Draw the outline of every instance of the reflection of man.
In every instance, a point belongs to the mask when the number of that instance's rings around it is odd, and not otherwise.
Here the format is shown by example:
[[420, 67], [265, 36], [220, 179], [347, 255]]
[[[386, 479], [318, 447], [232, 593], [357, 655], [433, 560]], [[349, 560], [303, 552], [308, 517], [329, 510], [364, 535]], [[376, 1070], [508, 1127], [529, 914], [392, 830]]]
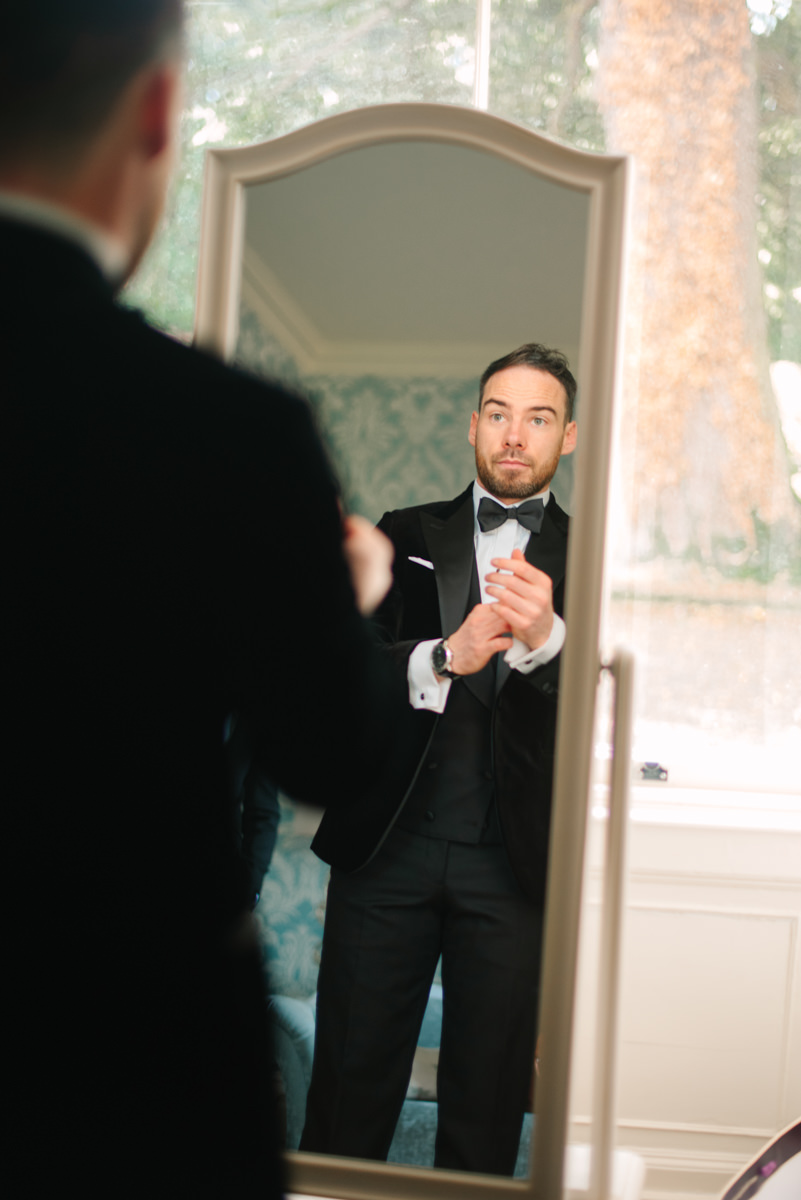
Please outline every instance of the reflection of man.
[[377, 615], [386, 643], [405, 678], [417, 723], [414, 780], [383, 810], [397, 815], [379, 826], [374, 810], [364, 806], [325, 815], [313, 847], [332, 866], [319, 987], [317, 1041], [302, 1149], [380, 1159], [386, 1157], [407, 1085], [415, 1046], [437, 960], [442, 956], [443, 1024], [439, 1064], [436, 1166], [512, 1174], [531, 1083], [552, 774], [568, 519], [548, 491], [561, 455], [573, 451], [577, 435], [572, 413], [576, 384], [561, 353], [531, 343], [490, 365], [481, 380], [479, 412], [472, 415], [469, 437], [475, 448], [478, 481], [454, 500], [387, 513], [379, 524], [395, 545], [395, 585]]
[[[254, 755], [291, 794], [336, 799], [361, 792], [389, 754], [387, 692], [349, 581], [333, 479], [304, 403], [163, 337], [112, 299], [146, 245], [162, 203], [178, 105], [181, 0], [26, 0], [4, 15], [0, 55], [0, 391], [2, 395], [4, 630], [2, 779], [15, 928], [4, 944], [6, 1021], [19, 1061], [6, 1052], [6, 1173], [17, 1193], [45, 1195], [57, 1180], [76, 1180], [85, 1195], [275, 1196], [280, 1192], [261, 961], [233, 837], [222, 733], [226, 713], [247, 711]], [[390, 547], [350, 522], [345, 549], [361, 601], [383, 554], [387, 587]], [[319, 671], [308, 658], [311, 645], [324, 656]]]

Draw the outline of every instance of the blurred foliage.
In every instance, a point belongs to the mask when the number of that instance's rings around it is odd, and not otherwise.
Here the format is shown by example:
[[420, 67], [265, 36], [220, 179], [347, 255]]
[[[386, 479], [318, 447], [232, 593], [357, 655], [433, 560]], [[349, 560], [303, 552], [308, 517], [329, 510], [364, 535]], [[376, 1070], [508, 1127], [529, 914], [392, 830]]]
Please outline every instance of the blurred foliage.
[[428, 101], [470, 104], [472, 84], [459, 81], [467, 69], [471, 77], [476, 8], [475, 0], [336, 0], [233, 0], [215, 3], [188, 0], [186, 90], [178, 159], [168, 208], [152, 250], [126, 292], [126, 298], [164, 328], [187, 336], [193, 325], [203, 163], [207, 145], [241, 146], [281, 135], [326, 116], [370, 104], [403, 101]]
[[490, 111], [585, 150], [603, 151], [605, 147], [603, 124], [593, 92], [593, 80], [597, 59], [599, 12], [595, 0], [493, 0], [490, 66]]
[[[192, 330], [204, 152], [209, 145], [237, 146], [274, 137], [336, 112], [381, 102], [418, 101], [471, 104], [476, 0], [276, 0], [189, 0], [186, 93], [174, 184], [157, 240], [125, 294], [128, 302], [144, 309], [153, 321], [184, 337]], [[760, 171], [757, 218], [771, 358], [801, 359], [801, 297], [801, 101], [799, 97], [799, 64], [801, 60], [801, 3], [774, 2], [768, 17], [752, 20], [759, 85]], [[490, 111], [590, 151], [605, 149], [603, 125], [593, 93], [598, 37], [598, 7], [594, 0], [493, 0], [490, 70]], [[749, 7], [764, 9], [769, 0], [749, 0]]]
[[801, 363], [801, 3], [781, 6], [786, 16], [775, 19], [767, 34], [755, 36], [759, 97], [759, 178], [757, 226], [763, 275], [765, 310], [768, 324], [769, 356], [773, 362], [782, 358]]

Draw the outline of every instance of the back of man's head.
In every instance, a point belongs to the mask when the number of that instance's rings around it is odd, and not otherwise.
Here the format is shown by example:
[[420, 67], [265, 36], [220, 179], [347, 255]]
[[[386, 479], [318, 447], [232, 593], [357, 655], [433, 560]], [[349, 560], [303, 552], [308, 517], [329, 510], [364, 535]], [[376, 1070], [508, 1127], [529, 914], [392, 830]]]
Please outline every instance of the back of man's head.
[[126, 85], [144, 65], [177, 51], [183, 25], [183, 0], [18, 0], [3, 17], [0, 45], [0, 168], [23, 162], [46, 164], [53, 170], [69, 170], [98, 132]]

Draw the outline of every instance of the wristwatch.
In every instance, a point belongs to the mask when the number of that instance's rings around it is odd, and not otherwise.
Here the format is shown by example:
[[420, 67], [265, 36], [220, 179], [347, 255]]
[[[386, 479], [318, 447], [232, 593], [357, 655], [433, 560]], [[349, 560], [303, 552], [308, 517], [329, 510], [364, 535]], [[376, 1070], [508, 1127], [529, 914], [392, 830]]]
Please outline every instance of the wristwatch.
[[452, 670], [453, 656], [453, 652], [449, 646], [445, 638], [433, 646], [431, 654], [431, 664], [434, 671], [437, 675], [453, 679], [457, 678], [456, 673]]

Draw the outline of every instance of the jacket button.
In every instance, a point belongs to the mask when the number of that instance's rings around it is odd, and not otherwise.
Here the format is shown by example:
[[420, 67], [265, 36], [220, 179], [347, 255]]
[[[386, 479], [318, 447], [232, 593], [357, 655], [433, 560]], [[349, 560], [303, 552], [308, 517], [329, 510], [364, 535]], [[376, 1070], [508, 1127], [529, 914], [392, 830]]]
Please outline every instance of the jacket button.
[[483, 772], [484, 778], [490, 782], [493, 778], [493, 773], [490, 769]]
[[433, 771], [437, 769], [438, 765], [438, 764], [434, 762], [431, 762], [427, 764], [427, 768], [429, 771]]
[[425, 819], [428, 821], [434, 821], [435, 817], [434, 812], [430, 810], [426, 810], [425, 815]]

